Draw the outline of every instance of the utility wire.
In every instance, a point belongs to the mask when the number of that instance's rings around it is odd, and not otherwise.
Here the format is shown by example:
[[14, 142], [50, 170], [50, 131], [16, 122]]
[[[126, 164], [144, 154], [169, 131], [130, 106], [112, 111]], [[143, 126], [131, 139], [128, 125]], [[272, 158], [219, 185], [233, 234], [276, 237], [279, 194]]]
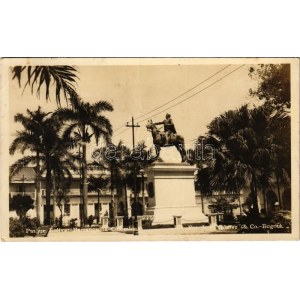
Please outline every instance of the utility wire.
[[[125, 132], [129, 130], [129, 128], [126, 128], [126, 129], [118, 133], [113, 135], [115, 137], [120, 135]], [[123, 124], [123, 126], [124, 126], [124, 125]]]
[[210, 87], [214, 85], [223, 79], [227, 77], [238, 70], [238, 69], [242, 68], [245, 64], [244, 64], [240, 66], [224, 76], [220, 78], [211, 84], [207, 86], [199, 91], [186, 98], [175, 104], [155, 114], [140, 121], [138, 122], [141, 123], [145, 121], [166, 111], [188, 100], [198, 94], [204, 91]]
[[114, 130], [114, 133], [122, 128], [127, 124], [125, 122], [124, 124], [120, 126]]
[[[141, 123], [168, 110], [188, 100], [198, 94], [204, 91], [222, 80], [238, 70], [244, 66], [246, 65], [244, 64], [225, 75], [204, 88], [188, 97], [173, 105], [155, 114], [140, 121], [138, 122]], [[126, 129], [115, 135], [113, 136], [117, 136], [129, 130], [129, 128], [126, 128]], [[162, 105], [161, 107], [165, 106], [166, 105]], [[219, 73], [221, 71], [220, 69]], [[179, 97], [178, 95], [177, 99]], [[154, 111], [158, 109], [153, 110]], [[226, 68], [228, 67], [227, 65]], [[209, 79], [205, 80], [206, 81]], [[192, 90], [191, 88], [190, 90]], [[144, 115], [146, 115], [145, 113]]]
[[194, 89], [204, 83], [218, 74], [230, 66], [230, 64], [220, 70], [209, 77], [202, 81], [185, 92], [174, 98], [161, 105], [156, 108], [141, 115], [134, 119], [136, 119], [137, 120], [159, 109], [176, 100], [182, 96], [186, 94]]
[[[148, 112], [141, 115], [134, 119], [136, 119], [137, 120], [159, 109], [174, 101], [191, 91], [207, 81], [215, 76], [230, 66], [230, 64], [213, 74], [209, 77], [199, 83], [186, 91], [178, 96], [157, 107]], [[126, 126], [126, 123], [114, 130], [114, 132], [116, 132], [125, 126]]]

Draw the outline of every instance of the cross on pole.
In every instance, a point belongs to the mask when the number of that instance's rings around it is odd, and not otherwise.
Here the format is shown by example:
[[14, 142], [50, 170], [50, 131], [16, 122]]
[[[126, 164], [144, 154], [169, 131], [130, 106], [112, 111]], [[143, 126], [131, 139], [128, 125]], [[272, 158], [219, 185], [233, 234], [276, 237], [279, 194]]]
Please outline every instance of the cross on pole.
[[138, 124], [134, 124], [134, 119], [132, 116], [132, 120], [130, 125], [127, 121], [126, 127], [131, 127], [132, 129], [133, 146], [133, 150], [135, 146], [135, 138], [134, 129], [138, 127], [140, 127], [140, 125]]

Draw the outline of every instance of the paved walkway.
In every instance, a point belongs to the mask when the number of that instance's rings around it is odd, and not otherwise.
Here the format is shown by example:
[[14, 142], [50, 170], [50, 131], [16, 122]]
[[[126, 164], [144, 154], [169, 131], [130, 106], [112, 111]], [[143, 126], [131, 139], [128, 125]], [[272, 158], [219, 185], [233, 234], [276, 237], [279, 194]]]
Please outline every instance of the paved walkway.
[[156, 241], [160, 240], [165, 241], [188, 240], [203, 240], [207, 239], [207, 235], [218, 234], [236, 234], [237, 230], [216, 230], [215, 227], [204, 226], [202, 227], [187, 227], [179, 229], [172, 228], [160, 229], [147, 229], [140, 231], [138, 235], [134, 235], [132, 230], [125, 230], [124, 232], [112, 231], [108, 231], [106, 232], [99, 229], [69, 230], [50, 230], [50, 231], [47, 237], [28, 237], [20, 239], [13, 239], [16, 241], [22, 241], [26, 240], [35, 242], [40, 241], [46, 242], [51, 241], [63, 242], [74, 241], [78, 242], [81, 241], [89, 242], [98, 241]]

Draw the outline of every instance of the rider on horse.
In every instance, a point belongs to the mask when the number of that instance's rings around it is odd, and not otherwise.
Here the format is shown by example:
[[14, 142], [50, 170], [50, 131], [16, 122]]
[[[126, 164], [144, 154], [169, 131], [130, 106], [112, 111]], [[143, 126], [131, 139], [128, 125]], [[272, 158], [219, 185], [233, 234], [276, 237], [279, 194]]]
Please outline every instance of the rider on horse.
[[171, 134], [175, 134], [177, 133], [173, 122], [169, 113], [166, 114], [166, 119], [161, 122], [154, 123], [155, 125], [159, 125], [163, 124], [164, 126], [164, 130], [166, 139], [165, 140], [165, 144], [168, 145], [171, 137]]

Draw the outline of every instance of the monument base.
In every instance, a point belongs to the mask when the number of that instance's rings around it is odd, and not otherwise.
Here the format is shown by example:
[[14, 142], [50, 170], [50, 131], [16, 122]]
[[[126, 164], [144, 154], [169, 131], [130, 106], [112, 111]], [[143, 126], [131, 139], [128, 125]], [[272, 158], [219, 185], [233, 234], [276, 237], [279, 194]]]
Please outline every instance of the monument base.
[[146, 209], [146, 215], [150, 215], [153, 216], [153, 220], [152, 225], [174, 225], [174, 216], [181, 216], [181, 223], [184, 224], [207, 223], [208, 219], [201, 211], [201, 207], [197, 206], [191, 207], [157, 207], [150, 209]]
[[181, 216], [181, 220], [182, 224], [197, 223], [201, 223], [208, 222], [208, 217], [203, 214], [200, 206], [196, 205], [195, 189], [194, 184], [194, 178], [195, 168], [186, 163], [164, 163], [158, 162], [149, 168], [147, 173], [148, 179], [148, 191], [149, 203], [146, 211], [146, 215], [151, 215], [153, 219], [152, 225], [163, 225], [174, 224], [174, 216]]

